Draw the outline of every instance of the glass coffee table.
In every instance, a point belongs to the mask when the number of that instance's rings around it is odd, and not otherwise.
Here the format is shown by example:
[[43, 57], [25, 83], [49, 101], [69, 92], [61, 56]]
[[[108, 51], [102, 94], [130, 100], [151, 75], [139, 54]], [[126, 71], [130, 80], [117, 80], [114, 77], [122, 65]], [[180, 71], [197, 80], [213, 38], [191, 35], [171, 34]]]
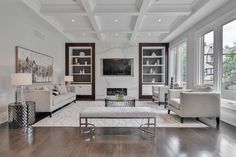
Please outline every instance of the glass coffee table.
[[135, 107], [135, 98], [131, 97], [125, 96], [121, 99], [117, 99], [117, 97], [115, 96], [109, 96], [111, 97], [106, 97], [105, 100], [105, 107]]

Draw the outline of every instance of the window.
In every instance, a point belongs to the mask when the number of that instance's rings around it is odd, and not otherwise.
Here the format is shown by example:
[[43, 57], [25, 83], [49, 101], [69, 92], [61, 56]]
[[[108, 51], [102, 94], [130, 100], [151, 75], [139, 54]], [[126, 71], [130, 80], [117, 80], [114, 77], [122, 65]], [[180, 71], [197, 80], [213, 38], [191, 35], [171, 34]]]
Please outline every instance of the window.
[[203, 63], [202, 67], [203, 69], [202, 80], [202, 84], [205, 84], [213, 86], [213, 74], [214, 56], [213, 57], [214, 49], [213, 47], [214, 43], [214, 32], [212, 31], [208, 33], [207, 33], [202, 36], [202, 44], [201, 44], [203, 48], [202, 47], [203, 53]]
[[171, 54], [171, 77], [173, 77], [173, 81], [174, 83], [178, 83], [181, 86], [185, 88], [186, 87], [187, 79], [187, 44], [188, 43], [184, 42], [178, 45], [179, 46], [174, 47], [170, 50]]
[[236, 35], [235, 37], [236, 31], [236, 20], [233, 21], [223, 26], [223, 55], [222, 62], [223, 64], [222, 69], [223, 67], [222, 75], [223, 73], [222, 80], [222, 86], [221, 84], [222, 90], [222, 97], [224, 100], [224, 102], [229, 102], [229, 104], [233, 104], [236, 105]]

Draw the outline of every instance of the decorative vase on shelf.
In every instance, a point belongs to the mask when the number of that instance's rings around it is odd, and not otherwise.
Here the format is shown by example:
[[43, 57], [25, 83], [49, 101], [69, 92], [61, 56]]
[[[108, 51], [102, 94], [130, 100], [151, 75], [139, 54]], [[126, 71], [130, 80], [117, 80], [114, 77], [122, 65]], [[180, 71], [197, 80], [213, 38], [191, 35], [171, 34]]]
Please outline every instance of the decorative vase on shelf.
[[147, 61], [146, 64], [149, 65], [149, 61]]
[[155, 78], [152, 78], [152, 83], [155, 83]]
[[156, 56], [156, 53], [154, 52], [153, 51], [152, 56]]
[[153, 73], [153, 69], [151, 67], [150, 72], [151, 73]]
[[85, 65], [87, 65], [87, 61], [85, 61]]
[[80, 52], [79, 55], [80, 56], [85, 56], [85, 53], [84, 52]]
[[76, 58], [75, 57], [74, 63], [77, 64], [78, 63], [78, 59]]

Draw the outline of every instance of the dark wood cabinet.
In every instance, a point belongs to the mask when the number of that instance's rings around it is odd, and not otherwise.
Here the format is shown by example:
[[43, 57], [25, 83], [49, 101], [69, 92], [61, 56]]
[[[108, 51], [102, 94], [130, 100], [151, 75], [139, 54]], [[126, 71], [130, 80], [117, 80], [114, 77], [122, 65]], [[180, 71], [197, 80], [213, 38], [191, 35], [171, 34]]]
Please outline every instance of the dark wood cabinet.
[[66, 72], [65, 70], [66, 75], [72, 75], [74, 80], [71, 84], [71, 90], [78, 94], [77, 95], [78, 100], [95, 100], [95, 43], [66, 43], [65, 46], [65, 54], [66, 58], [65, 65]]
[[158, 86], [167, 85], [168, 83], [168, 47], [169, 47], [168, 43], [139, 43], [139, 99], [151, 99], [152, 97], [152, 86]]

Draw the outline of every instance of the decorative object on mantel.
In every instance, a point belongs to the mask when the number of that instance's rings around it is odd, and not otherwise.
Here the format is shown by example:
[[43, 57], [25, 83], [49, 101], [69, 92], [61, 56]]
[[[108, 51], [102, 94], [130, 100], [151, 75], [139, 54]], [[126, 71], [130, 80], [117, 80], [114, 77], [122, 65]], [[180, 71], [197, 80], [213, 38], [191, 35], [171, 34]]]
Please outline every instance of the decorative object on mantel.
[[[21, 91], [20, 89], [20, 99], [21, 97], [20, 101], [22, 102], [23, 105], [24, 103], [24, 94], [23, 96], [24, 90], [24, 86], [31, 85], [32, 85], [32, 74], [30, 73], [13, 73], [11, 76], [11, 83], [12, 85], [20, 87]], [[17, 98], [16, 102], [18, 102], [18, 90], [17, 93]]]
[[53, 80], [53, 58], [50, 56], [40, 53], [24, 48], [16, 46], [16, 72], [19, 73], [32, 73], [32, 82], [35, 83], [45, 83], [52, 82]]
[[70, 89], [70, 83], [73, 82], [73, 76], [67, 75], [68, 76], [64, 76], [64, 81], [65, 81], [67, 85], [67, 89], [70, 93], [71, 90]]
[[146, 64], [149, 65], [149, 61], [147, 61]]

